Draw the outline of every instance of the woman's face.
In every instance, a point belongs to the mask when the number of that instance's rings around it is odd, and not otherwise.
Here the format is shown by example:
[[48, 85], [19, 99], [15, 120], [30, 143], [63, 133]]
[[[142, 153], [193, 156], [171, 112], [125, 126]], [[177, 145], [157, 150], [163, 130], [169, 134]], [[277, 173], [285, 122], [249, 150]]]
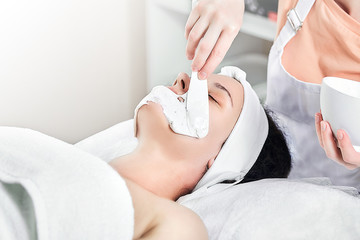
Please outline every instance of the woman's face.
[[[176, 159], [187, 161], [193, 161], [194, 166], [205, 167], [208, 162], [214, 160], [219, 152], [223, 144], [231, 132], [240, 114], [243, 104], [243, 86], [236, 80], [226, 76], [212, 74], [208, 78], [209, 110], [209, 131], [207, 136], [200, 139], [178, 134], [172, 131], [164, 114], [160, 105], [156, 103], [150, 102], [139, 109], [137, 116], [137, 136], [139, 143], [149, 141], [158, 143], [162, 150], [169, 154], [176, 156]], [[180, 73], [172, 86], [168, 88], [178, 95], [182, 95], [188, 91], [190, 77], [185, 73]]]

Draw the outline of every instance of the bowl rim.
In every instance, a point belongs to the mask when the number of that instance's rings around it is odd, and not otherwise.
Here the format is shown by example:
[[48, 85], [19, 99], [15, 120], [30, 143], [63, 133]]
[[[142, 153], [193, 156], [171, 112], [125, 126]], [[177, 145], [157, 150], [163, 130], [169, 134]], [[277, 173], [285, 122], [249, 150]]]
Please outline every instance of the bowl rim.
[[344, 81], [351, 82], [352, 84], [359, 85], [359, 91], [360, 89], [360, 82], [358, 81], [353, 80], [349, 79], [342, 78], [338, 77], [328, 76], [323, 78], [322, 83], [321, 85], [325, 85], [331, 89], [332, 90], [336, 91], [338, 93], [347, 97], [353, 98], [357, 100], [360, 100], [360, 96], [356, 96], [345, 93], [344, 92], [337, 89], [333, 87], [329, 84], [328, 85], [328, 81], [330, 81], [330, 79], [336, 79], [334, 78]]

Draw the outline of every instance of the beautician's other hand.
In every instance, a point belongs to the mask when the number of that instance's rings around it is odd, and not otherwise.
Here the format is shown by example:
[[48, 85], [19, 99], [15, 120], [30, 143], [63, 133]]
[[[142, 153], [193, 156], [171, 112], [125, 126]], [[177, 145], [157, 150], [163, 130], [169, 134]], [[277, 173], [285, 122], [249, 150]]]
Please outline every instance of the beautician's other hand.
[[316, 113], [315, 118], [315, 122], [316, 130], [319, 142], [322, 147], [326, 153], [327, 157], [339, 163], [349, 169], [354, 169], [360, 166], [360, 153], [356, 152], [352, 145], [349, 137], [344, 130], [337, 130], [337, 141], [339, 146], [338, 148], [332, 132], [331, 127], [329, 123], [323, 120], [321, 113]]
[[244, 0], [199, 0], [191, 12], [186, 24], [185, 31], [185, 36], [187, 40], [186, 53], [188, 59], [193, 61], [191, 70], [199, 72], [198, 77], [200, 79], [205, 79], [212, 73], [222, 60], [240, 29], [242, 22], [244, 11]]

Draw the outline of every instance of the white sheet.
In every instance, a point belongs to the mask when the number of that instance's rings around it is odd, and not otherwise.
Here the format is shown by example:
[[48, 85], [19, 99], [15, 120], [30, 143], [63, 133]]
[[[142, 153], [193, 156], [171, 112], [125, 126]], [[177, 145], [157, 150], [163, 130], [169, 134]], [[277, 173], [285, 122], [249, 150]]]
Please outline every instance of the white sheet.
[[0, 239], [57, 239], [62, 240], [67, 239], [132, 239], [133, 234], [134, 216], [131, 197], [123, 179], [105, 162], [71, 145], [37, 132], [27, 129], [4, 127], [0, 127]]
[[[322, 186], [324, 179], [314, 179], [316, 185], [307, 180], [297, 181], [274, 179], [268, 179], [259, 181], [236, 185], [223, 191], [189, 200], [181, 203], [195, 211], [203, 220], [209, 232], [210, 239], [218, 240], [239, 239], [245, 240], [249, 239], [264, 240], [274, 239], [278, 240], [299, 239], [360, 239], [360, 200], [357, 196], [357, 190], [353, 188], [342, 188], [346, 193], [330, 186]], [[331, 184], [327, 180], [325, 184]]]

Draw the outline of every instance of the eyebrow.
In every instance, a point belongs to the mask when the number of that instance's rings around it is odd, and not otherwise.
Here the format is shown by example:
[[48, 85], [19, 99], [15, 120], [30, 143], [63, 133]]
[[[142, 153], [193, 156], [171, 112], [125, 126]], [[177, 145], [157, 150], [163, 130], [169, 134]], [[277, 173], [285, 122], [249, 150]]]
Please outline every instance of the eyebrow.
[[231, 105], [233, 106], [233, 101], [232, 97], [230, 93], [224, 86], [217, 82], [215, 83], [215, 87], [217, 87], [217, 88], [222, 90], [226, 92], [229, 97], [231, 101]]

